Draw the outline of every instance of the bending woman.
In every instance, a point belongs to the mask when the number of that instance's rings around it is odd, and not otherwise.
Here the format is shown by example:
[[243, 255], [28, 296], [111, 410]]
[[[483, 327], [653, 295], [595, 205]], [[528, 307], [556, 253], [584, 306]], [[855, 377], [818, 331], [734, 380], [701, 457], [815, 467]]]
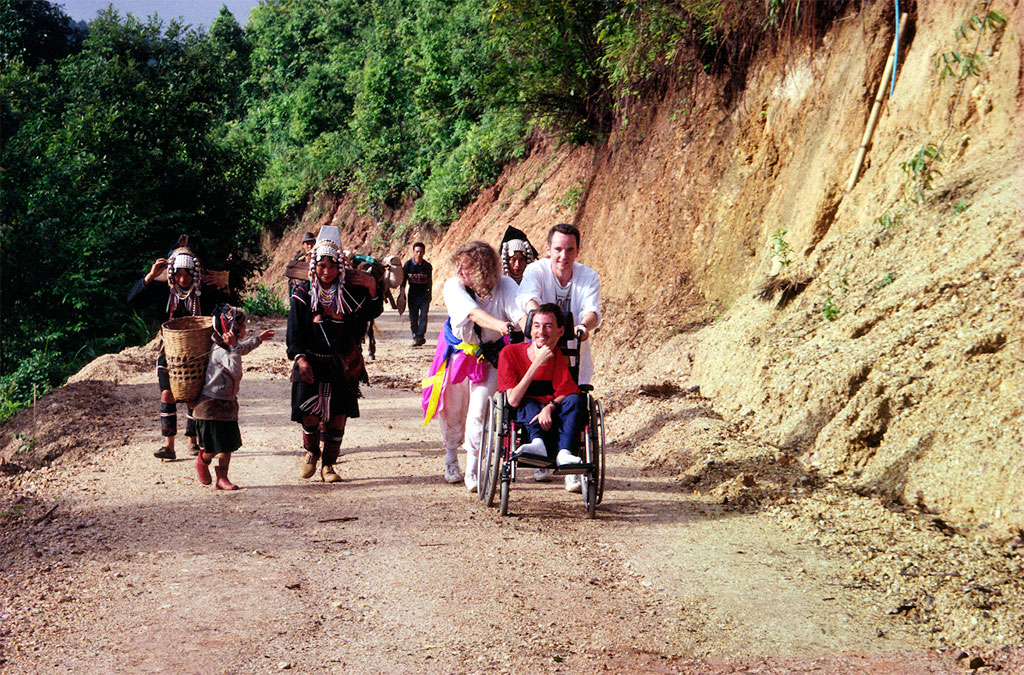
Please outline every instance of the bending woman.
[[523, 314], [516, 302], [518, 287], [512, 279], [502, 276], [498, 255], [491, 246], [481, 241], [473, 241], [462, 245], [453, 254], [451, 260], [457, 276], [446, 280], [443, 295], [449, 316], [445, 329], [450, 338], [459, 341], [455, 348], [476, 357], [479, 365], [475, 374], [470, 374], [468, 390], [453, 388], [454, 397], [446, 399], [444, 414], [440, 416], [446, 448], [446, 476], [453, 461], [458, 472], [455, 439], [461, 439], [466, 450], [466, 470], [464, 480], [466, 487], [474, 491], [477, 487], [480, 444], [488, 400], [496, 390], [496, 370], [497, 354]]

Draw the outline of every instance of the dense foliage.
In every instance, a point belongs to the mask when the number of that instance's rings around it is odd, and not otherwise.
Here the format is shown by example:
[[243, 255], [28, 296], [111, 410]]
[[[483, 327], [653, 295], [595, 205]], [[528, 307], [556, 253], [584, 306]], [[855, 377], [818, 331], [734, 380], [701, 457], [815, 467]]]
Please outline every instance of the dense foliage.
[[[98, 353], [147, 338], [158, 316], [136, 316], [125, 306], [125, 291], [184, 231], [199, 237], [206, 266], [229, 268], [237, 291], [260, 265], [259, 232], [286, 224], [320, 191], [359, 194], [369, 215], [383, 212], [379, 207], [414, 201], [412, 220], [442, 227], [512, 158], [522, 155], [527, 137], [537, 126], [570, 142], [599, 142], [616, 124], [625, 125], [627, 108], [670, 80], [704, 68], [740, 72], [761, 40], [836, 13], [847, 1], [737, 0], [263, 0], [243, 29], [225, 8], [207, 32], [186, 30], [179, 24], [101, 13], [83, 32], [47, 0], [0, 0], [0, 266], [0, 420], [37, 386], [45, 389]], [[403, 223], [381, 223], [383, 233], [401, 234]]]
[[2, 396], [23, 401], [35, 386], [45, 390], [87, 359], [146, 335], [125, 302], [126, 291], [156, 257], [165, 255], [182, 230], [199, 236], [207, 266], [229, 266], [240, 276], [251, 271], [256, 261], [258, 223], [249, 200], [259, 171], [254, 153], [225, 132], [227, 116], [238, 97], [231, 88], [231, 43], [155, 21], [122, 20], [109, 12], [94, 20], [79, 51], [31, 68], [20, 58], [6, 59], [0, 78], [2, 97], [2, 249], [3, 291], [0, 302]]

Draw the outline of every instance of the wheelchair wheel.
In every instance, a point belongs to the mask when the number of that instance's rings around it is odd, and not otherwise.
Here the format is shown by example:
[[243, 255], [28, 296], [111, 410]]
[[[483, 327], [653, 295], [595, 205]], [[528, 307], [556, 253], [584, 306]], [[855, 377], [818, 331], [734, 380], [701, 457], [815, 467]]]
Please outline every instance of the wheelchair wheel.
[[500, 515], [505, 516], [508, 514], [508, 503], [510, 487], [510, 481], [506, 480], [502, 480], [500, 486], [500, 498], [499, 511]]
[[603, 416], [603, 408], [599, 400], [592, 399], [592, 407], [591, 426], [592, 430], [595, 435], [595, 451], [594, 460], [597, 465], [596, 476], [597, 480], [596, 491], [596, 504], [600, 504], [603, 500], [603, 496], [605, 477], [605, 432]]
[[479, 500], [484, 500], [487, 489], [486, 483], [489, 472], [490, 455], [493, 453], [493, 443], [494, 415], [495, 403], [493, 399], [489, 399], [485, 420], [481, 432], [481, 438], [479, 446], [480, 450], [480, 455], [477, 470], [478, 481], [477, 492], [477, 496]]
[[592, 479], [588, 480], [585, 476], [583, 479], [583, 494], [586, 511], [586, 518], [592, 519], [596, 516], [597, 494], [597, 481]]
[[501, 464], [505, 454], [505, 437], [507, 433], [507, 426], [505, 417], [505, 393], [499, 393], [496, 398], [491, 400], [492, 412], [489, 419], [493, 422], [488, 438], [488, 451], [485, 462], [480, 465], [480, 484], [483, 488], [481, 497], [489, 508], [493, 506], [496, 489], [500, 479]]

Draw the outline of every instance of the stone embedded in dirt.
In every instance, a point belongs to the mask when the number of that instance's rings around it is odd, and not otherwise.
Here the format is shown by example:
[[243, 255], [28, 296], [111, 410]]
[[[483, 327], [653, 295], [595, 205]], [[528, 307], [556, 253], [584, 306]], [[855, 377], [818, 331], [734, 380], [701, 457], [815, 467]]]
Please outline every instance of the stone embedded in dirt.
[[740, 475], [740, 483], [745, 487], [752, 487], [756, 485], [756, 481], [753, 475], [748, 473]]
[[970, 669], [975, 670], [979, 669], [986, 665], [986, 664], [983, 658], [979, 656], [974, 656], [970, 661], [968, 665]]

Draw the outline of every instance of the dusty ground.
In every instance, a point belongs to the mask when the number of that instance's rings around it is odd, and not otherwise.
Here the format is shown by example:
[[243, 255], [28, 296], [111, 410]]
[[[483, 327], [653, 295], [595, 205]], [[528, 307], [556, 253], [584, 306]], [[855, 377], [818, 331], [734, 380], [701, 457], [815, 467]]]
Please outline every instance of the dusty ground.
[[[976, 542], [954, 532], [934, 535], [964, 549], [963, 562], [918, 537], [935, 527], [914, 514], [896, 513], [807, 475], [759, 475], [753, 485], [730, 487], [745, 471], [709, 464], [705, 473], [683, 477], [649, 453], [631, 450], [652, 410], [686, 426], [679, 433], [719, 435], [727, 445], [743, 442], [696, 392], [651, 387], [607, 398], [610, 440], [607, 494], [595, 521], [584, 519], [582, 500], [554, 484], [516, 483], [510, 516], [503, 519], [464, 490], [443, 483], [436, 427], [420, 428], [417, 386], [433, 350], [410, 348], [404, 320], [388, 310], [361, 417], [348, 430], [339, 486], [302, 481], [297, 474], [299, 431], [287, 418], [288, 385], [281, 320], [274, 340], [247, 357], [241, 404], [244, 445], [236, 457], [231, 476], [245, 489], [230, 495], [199, 486], [190, 460], [162, 464], [150, 456], [157, 439], [150, 349], [139, 348], [99, 360], [68, 385], [4, 427], [6, 434], [24, 434], [21, 447], [9, 444], [3, 455], [30, 465], [50, 456], [41, 469], [18, 472], [9, 462], [2, 478], [0, 664], [10, 673], [123, 672], [576, 672], [943, 673], [978, 668], [1010, 672], [1024, 665], [1009, 589], [973, 573], [972, 563], [996, 573], [1005, 566], [1021, 577], [1020, 548], [974, 551]], [[996, 616], [1000, 635], [978, 640], [943, 617], [928, 617], [925, 598], [892, 591], [888, 578], [956, 580], [965, 595], [987, 602], [975, 615]], [[862, 532], [884, 530], [886, 543], [872, 548]], [[945, 596], [935, 592], [931, 603], [944, 608]]]

